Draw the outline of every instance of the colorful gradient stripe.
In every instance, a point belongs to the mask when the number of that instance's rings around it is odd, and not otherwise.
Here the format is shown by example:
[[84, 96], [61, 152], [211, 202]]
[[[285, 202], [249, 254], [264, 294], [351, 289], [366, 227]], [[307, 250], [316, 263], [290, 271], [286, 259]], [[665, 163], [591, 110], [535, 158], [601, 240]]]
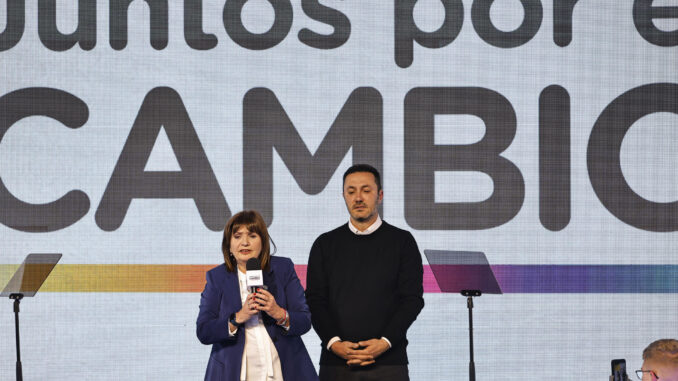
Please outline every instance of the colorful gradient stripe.
[[[493, 271], [504, 293], [678, 293], [678, 265], [491, 265]], [[216, 265], [125, 264], [59, 264], [55, 268], [39, 292], [161, 292], [165, 293], [186, 292], [202, 292], [205, 281], [205, 272]], [[440, 289], [428, 264], [424, 269], [424, 291], [428, 293], [441, 293]], [[3, 288], [20, 265], [0, 265], [0, 284]], [[304, 287], [306, 282], [306, 265], [296, 265], [295, 269]]]
[[678, 265], [492, 265], [492, 269], [504, 293], [678, 293]]

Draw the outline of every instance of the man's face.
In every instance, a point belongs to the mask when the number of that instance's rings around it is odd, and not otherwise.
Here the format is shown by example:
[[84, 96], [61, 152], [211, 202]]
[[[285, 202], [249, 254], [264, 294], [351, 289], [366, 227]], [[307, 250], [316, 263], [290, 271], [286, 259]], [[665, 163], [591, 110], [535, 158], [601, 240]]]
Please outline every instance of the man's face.
[[383, 198], [383, 190], [378, 190], [374, 175], [369, 172], [355, 172], [347, 176], [344, 182], [343, 195], [346, 205], [352, 220], [359, 223], [370, 223], [376, 220], [378, 213], [377, 207], [381, 202]]
[[653, 381], [657, 380], [664, 381], [678, 381], [678, 366], [673, 365], [662, 362], [653, 361], [650, 359], [644, 361], [641, 369], [643, 370], [652, 371], [656, 374], [657, 378], [654, 378], [650, 372], [644, 372], [642, 380], [645, 381]]

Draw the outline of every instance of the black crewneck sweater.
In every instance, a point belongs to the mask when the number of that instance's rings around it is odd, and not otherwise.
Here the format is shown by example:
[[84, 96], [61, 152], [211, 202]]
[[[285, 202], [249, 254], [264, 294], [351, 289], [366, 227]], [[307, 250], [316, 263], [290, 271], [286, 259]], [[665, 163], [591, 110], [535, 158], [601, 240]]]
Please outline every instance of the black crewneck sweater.
[[384, 365], [407, 365], [406, 345], [406, 332], [424, 306], [423, 293], [423, 274], [422, 259], [413, 236], [408, 232], [384, 222], [376, 231], [368, 235], [355, 235], [346, 224], [318, 237], [312, 247], [308, 263], [306, 297], [312, 316], [312, 324], [322, 341], [321, 365], [345, 365], [345, 361], [326, 349], [328, 341], [335, 336], [354, 342], [384, 337], [391, 341], [392, 347], [377, 358], [376, 363]]

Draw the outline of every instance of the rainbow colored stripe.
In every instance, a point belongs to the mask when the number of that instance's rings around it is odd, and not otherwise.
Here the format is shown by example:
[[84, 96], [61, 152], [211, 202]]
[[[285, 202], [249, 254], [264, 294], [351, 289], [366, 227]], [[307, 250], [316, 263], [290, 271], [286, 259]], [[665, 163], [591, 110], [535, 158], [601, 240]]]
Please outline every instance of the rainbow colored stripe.
[[[504, 293], [678, 293], [678, 265], [491, 265], [492, 269]], [[39, 292], [156, 292], [167, 293], [190, 292], [202, 292], [205, 282], [205, 273], [216, 265], [132, 264], [59, 264], [54, 269]], [[424, 266], [424, 292], [429, 293], [441, 293], [440, 289], [429, 266]], [[5, 285], [20, 265], [0, 264], [0, 285]], [[306, 265], [296, 265], [295, 269], [304, 287], [306, 282]]]

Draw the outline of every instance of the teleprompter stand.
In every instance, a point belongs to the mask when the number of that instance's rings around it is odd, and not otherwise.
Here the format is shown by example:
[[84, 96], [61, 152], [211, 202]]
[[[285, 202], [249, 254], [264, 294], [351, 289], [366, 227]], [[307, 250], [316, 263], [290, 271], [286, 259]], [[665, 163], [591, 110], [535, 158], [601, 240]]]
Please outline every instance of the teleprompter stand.
[[10, 296], [8, 297], [14, 301], [15, 329], [16, 351], [17, 355], [16, 368], [16, 381], [23, 381], [21, 360], [20, 353], [19, 306], [21, 300], [25, 297], [33, 297], [40, 288], [62, 256], [61, 254], [29, 254], [12, 277], [7, 285], [0, 294], [0, 297]]
[[483, 293], [494, 294], [502, 294], [501, 290], [484, 253], [480, 252], [432, 250], [423, 250], [426, 256], [433, 274], [442, 292], [447, 293], [460, 293], [467, 298], [467, 303], [469, 322], [469, 351], [470, 355], [469, 368], [469, 381], [476, 381], [475, 372], [473, 337], [473, 297], [480, 297]]

